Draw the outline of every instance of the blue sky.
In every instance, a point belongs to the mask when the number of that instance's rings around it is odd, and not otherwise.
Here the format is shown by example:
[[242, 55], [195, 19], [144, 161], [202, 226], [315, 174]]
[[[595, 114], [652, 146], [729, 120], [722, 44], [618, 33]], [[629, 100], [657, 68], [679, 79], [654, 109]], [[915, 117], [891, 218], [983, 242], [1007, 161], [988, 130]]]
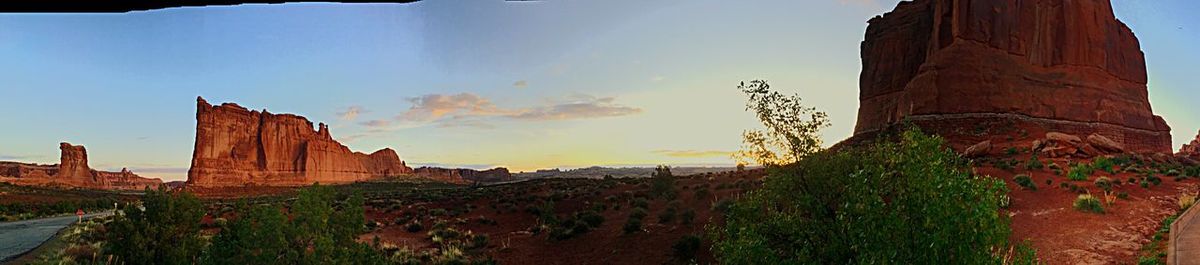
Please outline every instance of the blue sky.
[[[210, 103], [235, 102], [249, 108], [297, 114], [331, 125], [332, 134], [354, 150], [367, 152], [391, 146], [409, 163], [476, 167], [507, 166], [516, 170], [597, 165], [731, 165], [727, 153], [738, 149], [741, 131], [758, 126], [735, 87], [740, 80], [769, 79], [775, 88], [801, 94], [809, 104], [829, 113], [835, 125], [824, 132], [828, 144], [850, 135], [857, 110], [858, 48], [868, 19], [891, 9], [896, 1], [845, 0], [681, 1], [556, 1], [508, 3], [496, 0], [467, 0], [390, 4], [299, 4], [182, 8], [122, 14], [2, 14], [0, 22], [0, 110], [7, 126], [0, 130], [0, 159], [57, 164], [59, 141], [87, 145], [92, 167], [103, 169], [129, 167], [143, 175], [181, 181], [189, 164], [194, 136], [195, 96], [204, 96]], [[1115, 1], [1116, 14], [1137, 33], [1147, 57], [1153, 108], [1173, 125], [1176, 146], [1195, 136], [1200, 120], [1191, 105], [1200, 99], [1200, 75], [1193, 74], [1200, 59], [1200, 18], [1190, 15], [1200, 11], [1200, 1]]]

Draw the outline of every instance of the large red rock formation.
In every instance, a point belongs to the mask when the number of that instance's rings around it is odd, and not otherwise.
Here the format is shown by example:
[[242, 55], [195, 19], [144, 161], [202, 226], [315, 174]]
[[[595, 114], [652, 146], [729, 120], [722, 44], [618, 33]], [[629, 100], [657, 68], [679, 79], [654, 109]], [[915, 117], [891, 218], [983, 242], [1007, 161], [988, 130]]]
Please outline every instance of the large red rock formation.
[[1071, 1], [1067, 0], [918, 0], [899, 3], [894, 11], [871, 19], [861, 49], [863, 68], [860, 78], [860, 106], [855, 136], [875, 132], [905, 121], [927, 127], [959, 145], [969, 145], [985, 139], [959, 139], [954, 136], [981, 124], [1001, 120], [1034, 133], [1057, 131], [1077, 135], [1099, 134], [1127, 147], [1128, 151], [1169, 153], [1171, 148], [1170, 128], [1162, 118], [1153, 114], [1147, 96], [1145, 61], [1137, 39], [1129, 28], [1114, 17], [1110, 2], [1106, 0]]
[[1182, 157], [1187, 158], [1191, 160], [1200, 162], [1200, 135], [1197, 135], [1195, 139], [1189, 143], [1183, 145], [1177, 154], [1178, 157]]
[[123, 168], [120, 172], [109, 172], [93, 170], [89, 167], [86, 150], [83, 146], [76, 146], [65, 142], [60, 144], [60, 165], [42, 165], [12, 162], [0, 162], [0, 182], [7, 182], [22, 185], [55, 186], [64, 186], [82, 188], [112, 190], [140, 190], [146, 188], [156, 188], [162, 183], [160, 179], [154, 178], [143, 178]]
[[290, 114], [273, 114], [266, 111], [252, 111], [232, 103], [212, 106], [202, 98], [198, 98], [196, 139], [192, 162], [188, 175], [188, 185], [208, 187], [256, 185], [273, 186], [295, 186], [316, 183], [348, 183], [413, 173], [392, 149], [382, 149], [368, 155], [352, 151], [332, 138], [327, 126], [321, 122], [315, 131], [312, 123], [303, 117]]

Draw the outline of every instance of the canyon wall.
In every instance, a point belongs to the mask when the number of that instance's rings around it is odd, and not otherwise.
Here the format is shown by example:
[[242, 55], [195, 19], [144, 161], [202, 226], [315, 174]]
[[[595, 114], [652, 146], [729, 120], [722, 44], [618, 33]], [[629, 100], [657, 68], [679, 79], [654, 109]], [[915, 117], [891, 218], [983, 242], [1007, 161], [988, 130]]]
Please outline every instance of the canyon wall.
[[303, 117], [290, 114], [273, 114], [266, 111], [252, 111], [233, 103], [227, 103], [217, 106], [210, 105], [202, 98], [197, 98], [197, 121], [195, 145], [191, 166], [186, 184], [203, 187], [260, 185], [267, 186], [294, 186], [307, 185], [318, 182], [325, 184], [348, 183], [410, 174], [414, 172], [399, 157], [394, 150], [386, 148], [367, 154], [352, 151], [332, 138], [327, 125], [321, 123], [315, 131], [312, 123]]
[[93, 170], [89, 167], [86, 149], [82, 146], [72, 145], [64, 142], [60, 144], [60, 163], [56, 165], [42, 165], [14, 162], [0, 162], [0, 182], [6, 182], [19, 185], [56, 186], [108, 190], [141, 190], [145, 188], [156, 188], [163, 182], [156, 178], [143, 178], [123, 168], [120, 172], [110, 172]]
[[981, 141], [974, 128], [986, 124], [1004, 124], [1036, 135], [1046, 132], [1062, 132], [1075, 135], [1099, 134], [1122, 144], [1131, 152], [1171, 153], [1170, 128], [1161, 117], [1154, 115], [1149, 102], [1144, 58], [1137, 39], [1129, 28], [1114, 17], [1110, 2], [1106, 0], [1071, 1], [1067, 0], [918, 0], [899, 3], [893, 11], [870, 20], [861, 48], [860, 107], [855, 132], [856, 139], [907, 121], [945, 137], [957, 146]]

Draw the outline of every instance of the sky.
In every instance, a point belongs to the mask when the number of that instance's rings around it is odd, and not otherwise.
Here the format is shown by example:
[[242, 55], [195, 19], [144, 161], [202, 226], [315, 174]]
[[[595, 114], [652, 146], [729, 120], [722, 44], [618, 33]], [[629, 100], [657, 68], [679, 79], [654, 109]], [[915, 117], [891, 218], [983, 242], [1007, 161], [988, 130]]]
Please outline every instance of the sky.
[[[827, 146], [851, 135], [858, 107], [859, 47], [868, 19], [892, 9], [897, 1], [852, 0], [670, 1], [575, 1], [507, 2], [496, 0], [426, 1], [410, 4], [338, 4], [318, 3], [179, 8], [118, 14], [0, 14], [0, 129], [0, 159], [49, 164], [58, 163], [58, 141], [87, 146], [91, 167], [108, 171], [128, 167], [141, 176], [185, 180], [194, 142], [196, 96], [213, 103], [234, 102], [248, 108], [296, 114], [330, 125], [333, 136], [355, 151], [369, 152], [390, 146], [409, 164], [477, 168], [504, 166], [516, 171], [593, 166], [698, 165], [733, 165], [729, 153], [738, 149], [742, 131], [760, 127], [752, 113], [744, 111], [745, 97], [735, 88], [740, 81], [764, 79], [783, 92], [800, 94], [805, 103], [828, 113], [834, 124], [822, 134]], [[1200, 2], [1184, 0], [1114, 0], [1115, 14], [1135, 31], [1146, 55], [1151, 103], [1172, 127], [1176, 147], [1192, 139], [1200, 127], [1200, 115], [1190, 107], [1200, 100], [1200, 75], [1194, 74], [1200, 58], [1200, 16]]]

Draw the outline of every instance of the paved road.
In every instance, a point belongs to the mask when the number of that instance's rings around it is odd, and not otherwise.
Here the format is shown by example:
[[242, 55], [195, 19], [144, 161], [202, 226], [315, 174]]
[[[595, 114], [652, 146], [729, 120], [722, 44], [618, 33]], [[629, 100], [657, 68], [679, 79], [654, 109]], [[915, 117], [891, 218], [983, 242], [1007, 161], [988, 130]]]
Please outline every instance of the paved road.
[[[0, 223], [0, 262], [6, 261], [16, 258], [25, 253], [34, 249], [55, 235], [60, 230], [71, 224], [75, 223], [78, 218], [74, 215], [57, 217], [10, 222]], [[100, 216], [112, 215], [112, 211], [88, 214], [84, 218], [90, 218]]]

